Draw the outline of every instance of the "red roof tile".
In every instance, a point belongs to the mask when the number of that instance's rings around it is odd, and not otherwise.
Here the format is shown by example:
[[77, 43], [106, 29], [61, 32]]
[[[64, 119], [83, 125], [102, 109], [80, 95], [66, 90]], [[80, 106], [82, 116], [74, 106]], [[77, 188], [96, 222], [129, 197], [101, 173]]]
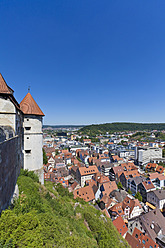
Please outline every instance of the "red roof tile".
[[117, 229], [119, 233], [123, 236], [128, 230], [128, 229], [125, 223], [124, 222], [124, 221], [120, 215], [119, 217], [114, 220], [113, 223], [114, 225]]
[[27, 93], [27, 94], [21, 102], [20, 105], [21, 109], [24, 114], [31, 115], [37, 115], [44, 116], [44, 114], [39, 107], [33, 98], [30, 93]]
[[3, 77], [1, 73], [0, 74], [0, 93], [7, 94], [13, 94], [13, 90], [8, 86]]
[[88, 168], [84, 167], [81, 167], [80, 166], [79, 171], [81, 175], [82, 176], [87, 175], [94, 174], [98, 173], [98, 170], [96, 166], [89, 166]]
[[157, 248], [159, 247], [158, 244], [155, 243], [148, 235], [144, 235], [140, 230], [135, 227], [134, 231], [132, 235], [138, 242], [142, 244], [143, 242], [143, 246], [144, 248], [148, 248], [152, 247]]
[[88, 202], [95, 199], [95, 196], [93, 190], [90, 186], [88, 186], [81, 188], [76, 190], [75, 189], [73, 193], [74, 195], [74, 199], [78, 198], [77, 197], [81, 198], [85, 201]]
[[143, 245], [141, 244], [133, 237], [132, 236], [130, 233], [127, 233], [125, 238], [129, 244], [132, 248], [138, 248], [136, 247], [140, 248], [143, 248]]

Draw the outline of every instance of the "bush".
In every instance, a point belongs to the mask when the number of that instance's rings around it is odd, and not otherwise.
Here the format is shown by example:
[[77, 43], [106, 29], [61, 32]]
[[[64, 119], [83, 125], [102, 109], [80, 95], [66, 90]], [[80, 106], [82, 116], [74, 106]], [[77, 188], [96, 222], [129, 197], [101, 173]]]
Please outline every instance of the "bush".
[[20, 172], [20, 177], [21, 175], [26, 176], [32, 178], [35, 182], [39, 183], [39, 179], [38, 175], [35, 174], [34, 171], [30, 171], [27, 169], [23, 170], [25, 169], [21, 169]]

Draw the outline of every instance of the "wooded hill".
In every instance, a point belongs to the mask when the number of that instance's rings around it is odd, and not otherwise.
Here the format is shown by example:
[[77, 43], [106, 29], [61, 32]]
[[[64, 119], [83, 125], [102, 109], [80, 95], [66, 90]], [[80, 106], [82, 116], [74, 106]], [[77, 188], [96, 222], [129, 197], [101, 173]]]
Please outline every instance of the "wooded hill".
[[118, 122], [114, 123], [109, 123], [94, 125], [90, 125], [86, 126], [79, 130], [80, 133], [84, 134], [88, 134], [88, 135], [92, 134], [96, 134], [110, 132], [110, 133], [114, 132], [131, 131], [137, 131], [135, 130], [142, 131], [148, 131], [157, 130], [162, 131], [160, 130], [165, 130], [165, 123], [127, 123]]
[[73, 199], [73, 194], [69, 193], [67, 189], [63, 188], [61, 184], [56, 185], [51, 182], [46, 182], [44, 186], [40, 185], [38, 182], [38, 177], [32, 172], [22, 171], [18, 179], [18, 183], [20, 195], [18, 200], [15, 203], [13, 208], [2, 212], [0, 219], [0, 247], [6, 248], [9, 247], [44, 247], [77, 248], [75, 247], [83, 248], [87, 247], [92, 248], [97, 247], [104, 248], [114, 247], [112, 248], [125, 247], [129, 247], [128, 243], [122, 238], [113, 225], [110, 219], [97, 210], [92, 206], [80, 199]]

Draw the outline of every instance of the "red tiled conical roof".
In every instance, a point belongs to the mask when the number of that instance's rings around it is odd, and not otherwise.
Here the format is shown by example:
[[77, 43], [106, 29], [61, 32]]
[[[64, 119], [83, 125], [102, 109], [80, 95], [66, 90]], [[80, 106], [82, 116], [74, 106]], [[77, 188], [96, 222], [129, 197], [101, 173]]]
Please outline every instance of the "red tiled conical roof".
[[27, 94], [21, 102], [20, 105], [20, 107], [23, 113], [27, 115], [37, 115], [44, 116], [44, 114], [39, 107], [33, 98], [30, 93], [27, 93]]
[[0, 74], [0, 93], [7, 94], [13, 94], [13, 90], [8, 86], [3, 77], [1, 73]]

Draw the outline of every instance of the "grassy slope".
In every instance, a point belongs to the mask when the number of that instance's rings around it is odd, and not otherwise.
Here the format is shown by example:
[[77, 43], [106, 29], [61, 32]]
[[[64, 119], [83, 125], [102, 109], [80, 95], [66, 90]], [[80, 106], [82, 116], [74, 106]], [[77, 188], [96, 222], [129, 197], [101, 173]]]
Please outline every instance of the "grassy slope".
[[127, 243], [118, 233], [114, 227], [110, 219], [108, 219], [104, 216], [101, 216], [101, 212], [97, 210], [93, 207], [81, 200], [74, 200], [72, 194], [69, 193], [68, 190], [64, 189], [59, 184], [56, 188], [51, 182], [47, 182], [44, 187], [35, 181], [38, 181], [27, 176], [21, 175], [18, 179], [18, 183], [20, 192], [20, 196], [13, 209], [9, 210], [3, 211], [0, 220], [0, 247], [71, 247], [78, 247], [82, 248], [87, 247], [129, 247]]

